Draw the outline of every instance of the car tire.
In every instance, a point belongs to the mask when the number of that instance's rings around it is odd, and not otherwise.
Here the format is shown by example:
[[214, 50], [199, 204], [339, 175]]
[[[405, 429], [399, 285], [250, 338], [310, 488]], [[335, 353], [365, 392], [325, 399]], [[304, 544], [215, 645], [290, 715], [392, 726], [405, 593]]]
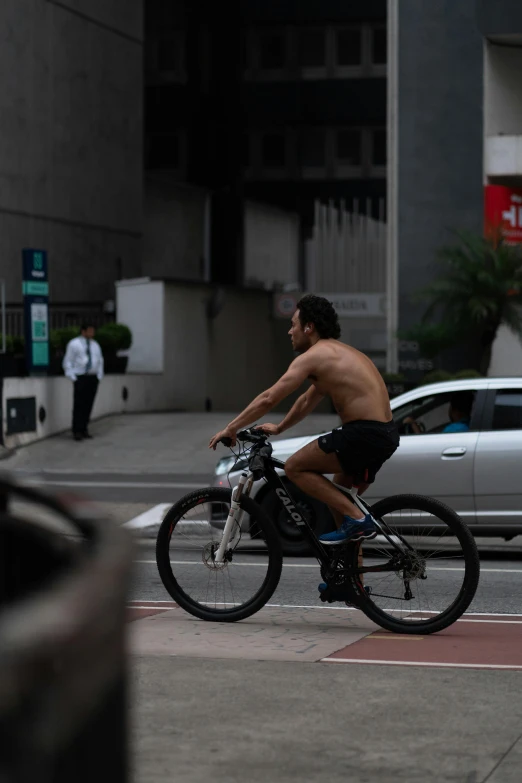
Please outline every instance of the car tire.
[[[287, 556], [307, 556], [312, 553], [309, 544], [298, 527], [290, 521], [282, 503], [273, 490], [268, 489], [262, 497], [256, 499], [273, 522], [281, 541], [283, 554]], [[289, 481], [283, 482], [299, 511], [308, 521], [317, 536], [335, 529], [335, 524], [332, 516], [326, 506], [304, 494], [301, 490]], [[256, 530], [251, 530], [252, 537], [256, 537]]]

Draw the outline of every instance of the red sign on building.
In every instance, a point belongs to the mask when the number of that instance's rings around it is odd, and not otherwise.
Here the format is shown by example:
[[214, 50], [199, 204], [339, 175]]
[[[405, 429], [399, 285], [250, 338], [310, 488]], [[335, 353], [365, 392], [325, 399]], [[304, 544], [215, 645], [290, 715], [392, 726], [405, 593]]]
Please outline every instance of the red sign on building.
[[500, 185], [486, 185], [485, 190], [485, 235], [490, 238], [497, 239], [503, 238], [507, 244], [517, 244], [522, 243], [522, 189], [515, 189]]

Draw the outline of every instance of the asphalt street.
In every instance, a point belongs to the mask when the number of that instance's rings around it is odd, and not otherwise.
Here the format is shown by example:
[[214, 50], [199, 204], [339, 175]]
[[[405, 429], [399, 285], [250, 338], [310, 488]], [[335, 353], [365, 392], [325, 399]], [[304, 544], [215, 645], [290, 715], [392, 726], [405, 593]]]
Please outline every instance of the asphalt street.
[[[79, 494], [97, 503], [113, 519], [121, 524], [158, 503], [173, 503], [192, 490], [210, 484], [213, 476], [209, 473], [182, 474], [150, 473], [146, 474], [53, 470], [43, 470], [31, 473], [21, 470], [19, 476], [31, 477], [49, 489], [67, 493]], [[482, 564], [480, 584], [473, 603], [468, 612], [522, 614], [522, 541], [515, 540], [508, 545], [501, 540], [479, 539]], [[270, 603], [288, 606], [322, 606], [318, 599], [317, 585], [321, 581], [318, 564], [313, 558], [285, 558], [282, 580]], [[138, 539], [136, 551], [130, 600], [162, 601], [171, 599], [159, 579], [155, 558], [155, 529], [148, 532], [148, 538]]]
[[[481, 578], [475, 598], [468, 611], [475, 613], [489, 613], [522, 614], [522, 557], [515, 560], [505, 560], [491, 559], [484, 553], [482, 559]], [[287, 606], [321, 606], [328, 612], [328, 605], [324, 605], [319, 601], [317, 587], [321, 579], [317, 562], [312, 558], [295, 558], [285, 558], [281, 581], [270, 603]], [[130, 599], [154, 601], [172, 600], [161, 583], [156, 566], [154, 541], [141, 543], [135, 550], [134, 569]]]
[[102, 503], [143, 503], [154, 504], [168, 502], [175, 502], [193, 489], [209, 485], [211, 481], [211, 474], [177, 474], [155, 473], [140, 475], [127, 473], [43, 471], [32, 474], [19, 471], [19, 476], [27, 476], [53, 490], [78, 493], [91, 500]]

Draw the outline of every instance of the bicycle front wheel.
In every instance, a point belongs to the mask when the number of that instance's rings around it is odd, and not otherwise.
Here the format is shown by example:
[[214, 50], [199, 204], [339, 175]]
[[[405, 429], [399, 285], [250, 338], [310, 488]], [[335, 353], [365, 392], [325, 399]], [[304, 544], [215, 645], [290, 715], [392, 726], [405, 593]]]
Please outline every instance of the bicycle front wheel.
[[162, 581], [170, 596], [186, 611], [203, 620], [229, 622], [241, 620], [255, 613], [267, 603], [277, 586], [281, 575], [282, 565], [281, 544], [273, 524], [257, 503], [250, 498], [242, 498], [240, 505], [261, 535], [253, 541], [248, 533], [236, 528], [231, 533], [235, 542], [222, 563], [216, 562], [215, 558], [230, 507], [231, 489], [207, 488], [190, 493], [173, 506], [165, 515], [158, 534], [156, 548], [156, 560]]
[[[379, 501], [371, 509], [372, 514], [380, 523], [392, 542], [382, 535], [353, 547], [352, 570], [359, 575], [354, 580], [361, 610], [372, 620], [388, 631], [409, 634], [438, 632], [455, 622], [468, 608], [476, 592], [480, 569], [478, 551], [472, 534], [458, 515], [446, 505], [432, 498], [414, 495], [399, 495]], [[362, 553], [362, 566], [359, 557]]]

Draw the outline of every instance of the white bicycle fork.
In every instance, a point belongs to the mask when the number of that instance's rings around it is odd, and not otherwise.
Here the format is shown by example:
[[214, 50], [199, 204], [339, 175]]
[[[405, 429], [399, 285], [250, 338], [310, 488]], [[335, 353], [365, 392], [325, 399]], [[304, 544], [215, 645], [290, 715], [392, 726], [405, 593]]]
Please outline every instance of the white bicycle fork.
[[[225, 554], [227, 550], [232, 548], [238, 542], [241, 532], [241, 523], [244, 512], [240, 505], [240, 500], [243, 495], [249, 496], [253, 482], [253, 478], [252, 474], [242, 473], [237, 486], [232, 492], [231, 505], [230, 510], [224, 528], [220, 544], [215, 554], [214, 559], [216, 563], [223, 563]], [[235, 524], [236, 528], [232, 539], [231, 537]]]

